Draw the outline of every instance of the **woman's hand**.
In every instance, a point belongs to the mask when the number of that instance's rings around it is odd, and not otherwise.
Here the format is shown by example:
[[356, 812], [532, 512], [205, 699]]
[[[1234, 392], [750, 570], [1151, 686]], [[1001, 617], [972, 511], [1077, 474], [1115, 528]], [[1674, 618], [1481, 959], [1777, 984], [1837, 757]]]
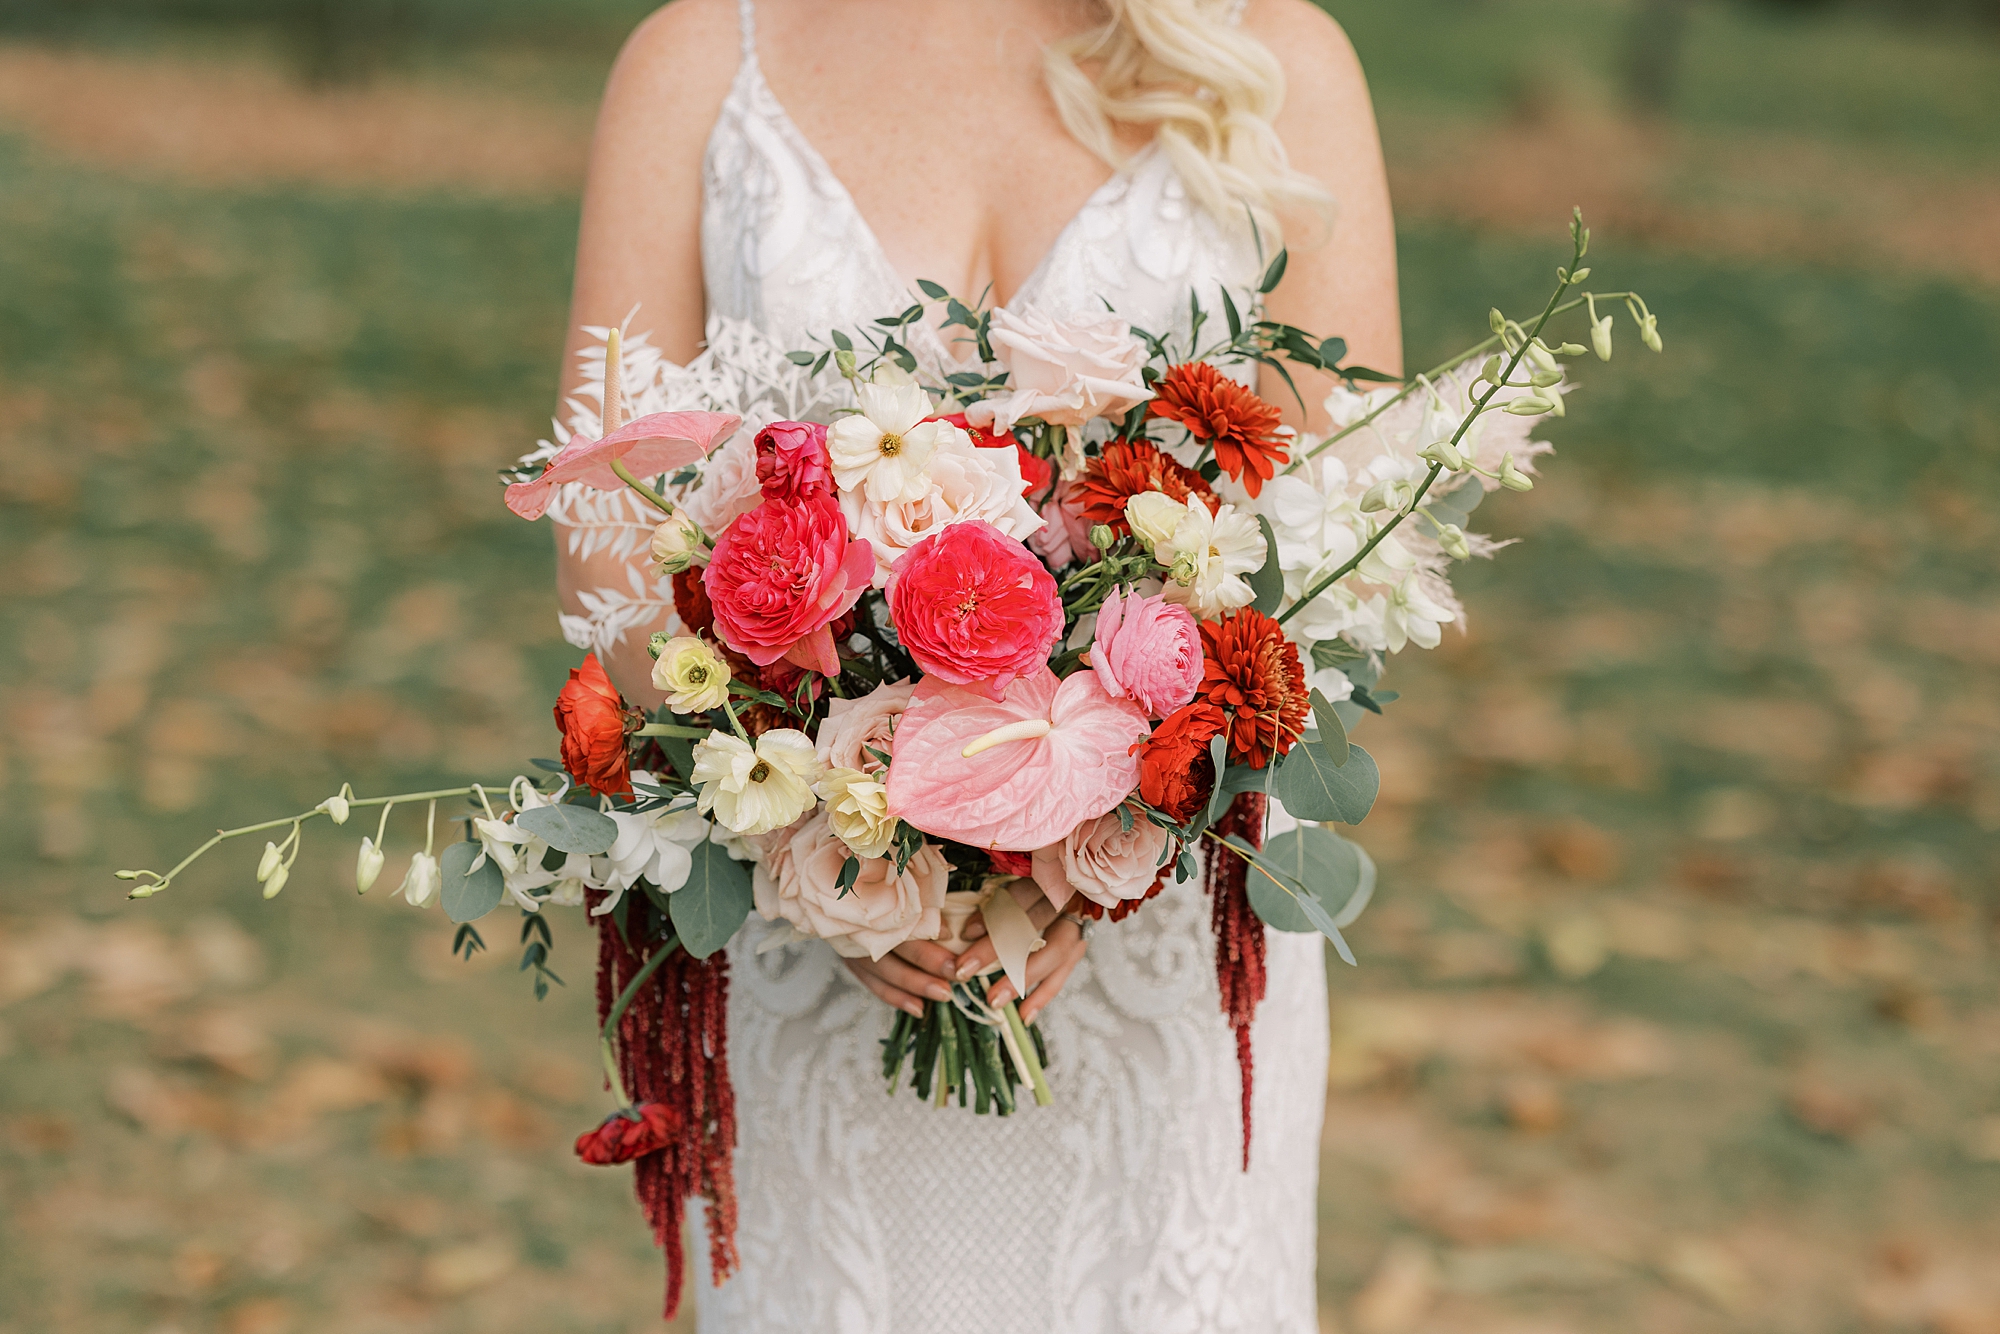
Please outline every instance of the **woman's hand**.
[[950, 982], [958, 975], [959, 957], [934, 941], [905, 941], [878, 961], [863, 957], [842, 960], [867, 989], [887, 1004], [917, 1017], [924, 1015], [924, 1000], [950, 1001]]
[[[1019, 1007], [1023, 1023], [1030, 1023], [1057, 996], [1086, 952], [1087, 945], [1080, 927], [1070, 919], [1057, 920], [1058, 912], [1034, 882], [1021, 880], [1009, 887], [1046, 944], [1028, 956], [1025, 978], [1030, 991]], [[990, 939], [984, 938], [984, 924], [977, 919], [968, 927], [967, 936], [982, 936], [956, 962], [955, 979], [966, 980], [995, 966], [998, 956]], [[997, 1007], [1017, 998], [1011, 981], [1002, 976], [989, 985], [987, 1001]]]

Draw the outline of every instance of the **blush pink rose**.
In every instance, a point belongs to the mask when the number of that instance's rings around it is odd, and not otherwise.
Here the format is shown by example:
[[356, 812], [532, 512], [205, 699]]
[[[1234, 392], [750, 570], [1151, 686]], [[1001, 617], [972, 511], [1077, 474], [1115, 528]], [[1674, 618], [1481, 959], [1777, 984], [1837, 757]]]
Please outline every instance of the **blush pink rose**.
[[1197, 623], [1185, 607], [1168, 602], [1163, 596], [1144, 597], [1113, 591], [1100, 607], [1089, 659], [1108, 693], [1133, 699], [1155, 717], [1163, 717], [1190, 702], [1202, 682], [1204, 673], [1203, 650]]
[[717, 541], [703, 579], [721, 639], [761, 667], [783, 660], [831, 676], [841, 670], [829, 624], [848, 611], [868, 588], [874, 572], [873, 550], [865, 540], [850, 541], [845, 519], [832, 501], [818, 500], [795, 506], [767, 501], [734, 521]]
[[830, 768], [847, 768], [873, 774], [885, 767], [869, 751], [892, 754], [894, 726], [909, 705], [916, 685], [907, 680], [878, 686], [868, 694], [857, 699], [829, 699], [827, 715], [817, 731], [817, 752], [820, 760]]
[[1035, 416], [1051, 424], [1076, 427], [1096, 416], [1118, 416], [1154, 396], [1140, 373], [1149, 356], [1145, 344], [1132, 333], [1128, 322], [1110, 313], [1084, 313], [1059, 320], [1035, 310], [1017, 314], [1003, 309], [994, 310], [988, 333], [995, 356], [1010, 372], [1006, 392], [968, 407], [970, 421], [1005, 433], [1021, 418]]
[[980, 519], [950, 524], [918, 542], [896, 559], [888, 584], [889, 607], [899, 641], [925, 673], [1001, 700], [1011, 681], [1044, 669], [1050, 648], [1063, 632], [1064, 616], [1055, 582], [1043, 564], [1020, 542]]
[[952, 868], [936, 845], [927, 843], [897, 874], [895, 858], [864, 858], [856, 881], [844, 894], [838, 883], [843, 864], [852, 854], [832, 830], [824, 809], [766, 842], [766, 853], [752, 875], [755, 906], [765, 920], [785, 919], [801, 932], [827, 941], [841, 956], [878, 959], [908, 939], [935, 939], [942, 925], [941, 912]]
[[1078, 825], [1061, 841], [1036, 850], [1032, 855], [1032, 876], [1051, 903], [1061, 911], [1075, 892], [1107, 909], [1122, 901], [1143, 898], [1160, 874], [1170, 835], [1148, 819], [1135, 817], [1128, 831], [1116, 810]]
[[834, 498], [836, 494], [827, 446], [827, 427], [817, 423], [778, 421], [767, 426], [755, 436], [756, 473], [764, 499], [798, 503], [810, 498]]

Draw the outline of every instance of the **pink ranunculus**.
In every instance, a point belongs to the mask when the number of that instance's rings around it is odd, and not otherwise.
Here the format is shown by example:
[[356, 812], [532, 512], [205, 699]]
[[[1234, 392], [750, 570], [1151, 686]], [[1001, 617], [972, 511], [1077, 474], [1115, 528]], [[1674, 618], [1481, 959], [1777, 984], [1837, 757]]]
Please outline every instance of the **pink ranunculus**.
[[832, 676], [841, 670], [829, 624], [849, 610], [869, 586], [875, 568], [872, 551], [867, 541], [849, 539], [846, 522], [833, 502], [821, 499], [796, 506], [768, 501], [735, 520], [717, 541], [702, 582], [715, 611], [715, 628], [724, 641], [762, 667], [783, 660]]
[[762, 503], [763, 498], [756, 470], [756, 456], [750, 430], [741, 430], [713, 452], [703, 465], [698, 484], [685, 498], [682, 509], [709, 535], [720, 535], [739, 517]]
[[716, 444], [736, 430], [741, 418], [731, 414], [686, 411], [648, 414], [597, 440], [576, 435], [552, 458], [543, 473], [531, 481], [510, 484], [504, 497], [508, 508], [525, 519], [538, 519], [547, 511], [558, 485], [574, 481], [598, 490], [622, 491], [627, 484], [611, 468], [615, 460], [635, 476], [648, 477], [672, 471], [703, 459]]
[[935, 939], [942, 925], [941, 912], [952, 868], [936, 844], [926, 844], [898, 874], [895, 858], [863, 858], [856, 882], [844, 893], [838, 883], [843, 864], [853, 854], [833, 832], [824, 808], [766, 842], [766, 854], [752, 876], [755, 907], [766, 920], [784, 919], [803, 933], [825, 940], [842, 956], [879, 958], [908, 939]]
[[857, 699], [829, 699], [827, 715], [817, 731], [817, 750], [820, 760], [830, 768], [847, 768], [873, 774], [885, 767], [868, 752], [872, 750], [891, 755], [894, 726], [910, 702], [916, 685], [908, 680], [878, 686], [868, 694]]
[[1065, 622], [1056, 584], [1046, 568], [1021, 543], [981, 520], [952, 523], [913, 545], [896, 560], [888, 585], [889, 607], [899, 641], [925, 673], [949, 683], [970, 686], [998, 701], [1013, 680], [1041, 669]]
[[1203, 651], [1197, 622], [1185, 607], [1171, 603], [1162, 596], [1147, 597], [1115, 591], [1106, 598], [1099, 611], [1089, 658], [1108, 692], [1133, 699], [1155, 717], [1163, 717], [1190, 702], [1203, 679]]
[[780, 421], [771, 423], [755, 435], [756, 472], [764, 499], [798, 503], [810, 498], [835, 498], [836, 494], [826, 442], [828, 429], [820, 423]]
[[1115, 809], [1136, 787], [1141, 769], [1134, 745], [1148, 735], [1149, 722], [1139, 705], [1107, 695], [1093, 668], [1085, 668], [1062, 680], [1045, 668], [1015, 681], [1000, 702], [929, 676], [922, 680], [896, 728], [887, 788], [891, 813], [925, 832], [980, 848], [1030, 851], [1047, 845], [1061, 833]]
[[1108, 909], [1125, 900], [1143, 898], [1158, 877], [1170, 835], [1147, 818], [1133, 817], [1129, 830], [1116, 810], [1077, 826], [1063, 839], [1032, 853], [1032, 876], [1051, 903], [1061, 911], [1075, 892]]
[[1076, 427], [1097, 416], [1118, 416], [1154, 396], [1140, 374], [1149, 354], [1125, 320], [1109, 313], [1081, 314], [1059, 320], [1034, 310], [1018, 314], [1002, 309], [993, 312], [989, 334], [995, 357], [1010, 370], [1007, 391], [967, 408], [969, 421], [1004, 432], [1024, 417], [1034, 416], [1054, 425]]

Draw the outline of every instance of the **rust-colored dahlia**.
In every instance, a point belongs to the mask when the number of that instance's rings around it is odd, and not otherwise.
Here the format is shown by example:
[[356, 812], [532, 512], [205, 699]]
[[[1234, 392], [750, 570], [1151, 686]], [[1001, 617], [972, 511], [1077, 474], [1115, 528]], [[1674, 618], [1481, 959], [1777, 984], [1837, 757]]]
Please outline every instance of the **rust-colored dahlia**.
[[1243, 608], [1215, 622], [1203, 622], [1200, 627], [1204, 651], [1204, 676], [1197, 698], [1213, 704], [1226, 718], [1229, 761], [1261, 768], [1289, 751], [1300, 736], [1310, 712], [1309, 689], [1298, 651], [1275, 620], [1252, 608]]
[[1174, 365], [1156, 385], [1148, 415], [1179, 423], [1196, 439], [1213, 445], [1217, 463], [1230, 478], [1240, 481], [1252, 498], [1259, 494], [1262, 486], [1288, 458], [1284, 441], [1275, 434], [1281, 411], [1204, 361]]
[[1125, 504], [1132, 496], [1156, 490], [1183, 504], [1189, 495], [1198, 495], [1212, 514], [1221, 502], [1203, 477], [1172, 458], [1147, 439], [1109, 441], [1100, 456], [1090, 461], [1076, 486], [1088, 524], [1106, 524], [1122, 537], [1131, 533], [1125, 518]]

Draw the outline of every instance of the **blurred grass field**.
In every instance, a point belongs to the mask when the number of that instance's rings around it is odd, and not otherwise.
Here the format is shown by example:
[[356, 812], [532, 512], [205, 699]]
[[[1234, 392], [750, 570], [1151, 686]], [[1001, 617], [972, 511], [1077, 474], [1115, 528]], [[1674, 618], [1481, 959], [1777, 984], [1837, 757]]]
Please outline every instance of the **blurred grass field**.
[[[1979, 31], [1695, 6], [1671, 117], [1637, 124], [1619, 104], [1624, 6], [1570, 0], [1337, 4], [1372, 72], [1396, 171], [1411, 365], [1480, 336], [1485, 306], [1539, 300], [1573, 199], [1590, 209], [1600, 279], [1648, 294], [1669, 348], [1589, 365], [1544, 486], [1481, 511], [1485, 525], [1525, 541], [1463, 576], [1471, 630], [1391, 668], [1402, 699], [1360, 733], [1384, 767], [1384, 798], [1358, 835], [1383, 865], [1383, 894], [1352, 935], [1363, 967], [1337, 970], [1319, 1272], [1326, 1328], [1364, 1333], [2000, 1330], [2000, 1003], [1994, 993], [2000, 835], [2000, 250], [1993, 250], [2000, 42]], [[535, 1003], [504, 929], [468, 965], [437, 917], [346, 890], [358, 827], [316, 835], [281, 899], [256, 898], [251, 847], [225, 850], [163, 898], [128, 905], [110, 869], [167, 862], [218, 825], [308, 806], [348, 778], [365, 791], [508, 773], [554, 744], [545, 707], [576, 653], [556, 636], [548, 537], [503, 512], [492, 472], [537, 435], [553, 401], [588, 103], [624, 11], [609, 2], [575, 15], [568, 43], [416, 49], [361, 84], [309, 91], [265, 38], [205, 27], [111, 27], [0, 46], [0, 1032], [0, 1334], [657, 1329], [658, 1268], [622, 1175], [579, 1167], [567, 1143], [603, 1111], [589, 1059], [589, 951], [580, 925], [558, 931], [555, 967], [571, 985]], [[393, 831], [392, 883], [421, 821]], [[1535, 74], [1557, 42], [1575, 61]]]

